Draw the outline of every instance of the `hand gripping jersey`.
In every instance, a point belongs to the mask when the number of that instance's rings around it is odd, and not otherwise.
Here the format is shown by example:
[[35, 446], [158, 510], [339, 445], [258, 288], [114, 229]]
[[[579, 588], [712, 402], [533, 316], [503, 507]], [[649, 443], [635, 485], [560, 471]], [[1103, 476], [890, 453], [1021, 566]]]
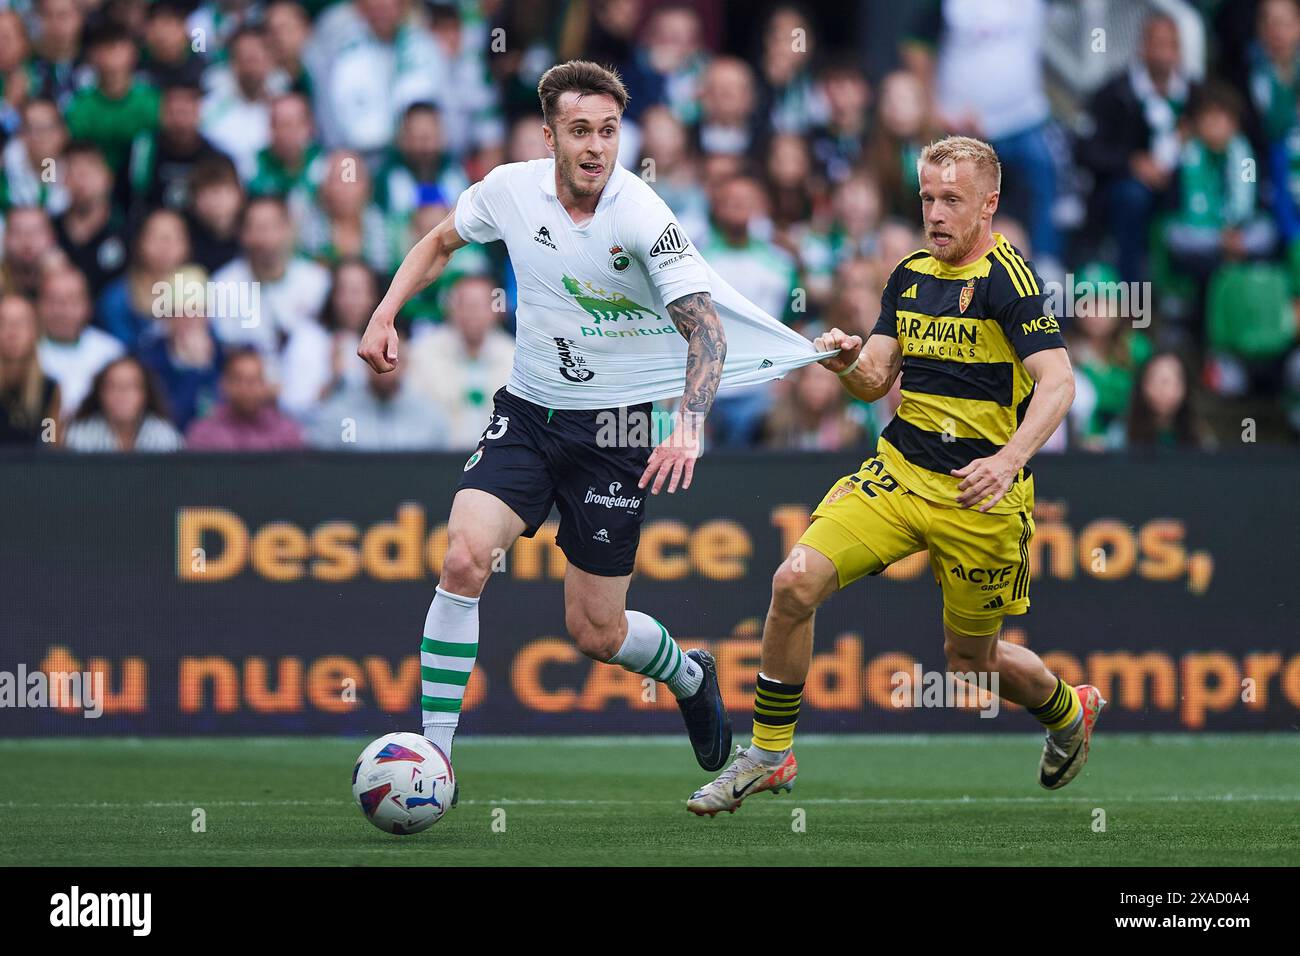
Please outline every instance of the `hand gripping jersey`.
[[709, 292], [726, 333], [728, 349], [720, 387], [724, 389], [764, 382], [822, 358], [809, 341], [741, 296], [705, 263], [665, 203], [640, 178], [621, 167], [614, 168], [591, 220], [577, 227], [556, 196], [554, 159], [501, 165], [460, 195], [454, 215], [458, 234], [469, 242], [505, 241], [518, 283], [516, 354], [507, 391], [536, 404], [555, 409], [599, 409], [659, 400], [683, 394], [687, 344], [668, 317], [667, 304], [690, 293]]

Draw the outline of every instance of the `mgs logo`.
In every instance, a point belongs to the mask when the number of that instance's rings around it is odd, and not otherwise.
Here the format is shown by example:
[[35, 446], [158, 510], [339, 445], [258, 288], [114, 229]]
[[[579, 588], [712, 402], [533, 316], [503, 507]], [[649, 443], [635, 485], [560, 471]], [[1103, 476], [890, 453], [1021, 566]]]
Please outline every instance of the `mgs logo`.
[[1030, 321], [1022, 323], [1022, 334], [1030, 334], [1035, 332], [1052, 333], [1059, 333], [1060, 329], [1058, 321], [1054, 315], [1044, 315]]

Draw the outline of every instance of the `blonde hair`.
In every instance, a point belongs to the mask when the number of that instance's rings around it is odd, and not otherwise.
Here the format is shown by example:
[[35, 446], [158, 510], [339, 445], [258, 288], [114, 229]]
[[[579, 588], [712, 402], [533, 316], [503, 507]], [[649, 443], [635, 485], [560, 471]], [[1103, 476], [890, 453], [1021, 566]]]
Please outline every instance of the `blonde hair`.
[[918, 173], [923, 166], [928, 163], [944, 166], [964, 160], [972, 162], [978, 175], [992, 184], [991, 192], [1000, 192], [1001, 178], [1001, 166], [996, 153], [991, 145], [975, 138], [964, 136], [949, 136], [931, 143], [923, 148], [918, 159]]

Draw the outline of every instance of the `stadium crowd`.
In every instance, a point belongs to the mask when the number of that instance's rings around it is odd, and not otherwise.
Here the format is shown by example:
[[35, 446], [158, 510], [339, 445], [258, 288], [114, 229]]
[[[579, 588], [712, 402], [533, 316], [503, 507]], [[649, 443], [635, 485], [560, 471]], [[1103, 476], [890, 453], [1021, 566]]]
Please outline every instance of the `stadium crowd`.
[[[711, 265], [746, 297], [811, 337], [828, 326], [866, 333], [876, 324], [884, 282], [897, 261], [922, 245], [915, 159], [923, 144], [946, 133], [976, 134], [996, 146], [1004, 166], [1003, 201], [995, 224], [1062, 294], [1053, 305], [1071, 344], [1079, 397], [1050, 448], [1107, 451], [1144, 446], [1224, 447], [1258, 425], [1258, 440], [1293, 441], [1300, 432], [1300, 9], [1297, 0], [1205, 0], [1180, 5], [1201, 19], [1205, 62], [1190, 64], [1183, 21], [1137, 3], [1142, 18], [1130, 44], [1104, 42], [1082, 21], [1079, 42], [1106, 60], [1103, 81], [1072, 95], [1045, 68], [1045, 40], [1058, 4], [1049, 0], [920, 0], [910, 4], [617, 0], [206, 0], [16, 0], [0, 11], [0, 214], [0, 443], [88, 451], [473, 449], [512, 361], [514, 284], [502, 244], [458, 250], [446, 274], [404, 310], [404, 355], [396, 373], [373, 375], [355, 354], [361, 332], [406, 251], [497, 163], [546, 157], [535, 83], [550, 64], [579, 55], [619, 68], [631, 92], [620, 159], [660, 192]], [[898, 394], [872, 408], [850, 400], [831, 373], [814, 364], [773, 385], [720, 396], [709, 424], [712, 446], [866, 451], [890, 416]]]

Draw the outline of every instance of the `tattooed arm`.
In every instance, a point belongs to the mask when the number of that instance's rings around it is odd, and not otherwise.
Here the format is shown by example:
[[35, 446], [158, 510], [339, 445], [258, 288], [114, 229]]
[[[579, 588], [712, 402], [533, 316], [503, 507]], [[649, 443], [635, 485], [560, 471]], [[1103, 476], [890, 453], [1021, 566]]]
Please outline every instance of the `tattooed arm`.
[[667, 478], [669, 494], [676, 492], [680, 478], [682, 490], [690, 488], [695, 462], [700, 453], [700, 433], [705, 419], [713, 404], [720, 381], [727, 348], [725, 332], [708, 292], [697, 292], [678, 298], [668, 305], [669, 316], [678, 331], [688, 343], [684, 392], [673, 434], [655, 448], [639, 483], [643, 489], [653, 477], [652, 493], [658, 494]]

